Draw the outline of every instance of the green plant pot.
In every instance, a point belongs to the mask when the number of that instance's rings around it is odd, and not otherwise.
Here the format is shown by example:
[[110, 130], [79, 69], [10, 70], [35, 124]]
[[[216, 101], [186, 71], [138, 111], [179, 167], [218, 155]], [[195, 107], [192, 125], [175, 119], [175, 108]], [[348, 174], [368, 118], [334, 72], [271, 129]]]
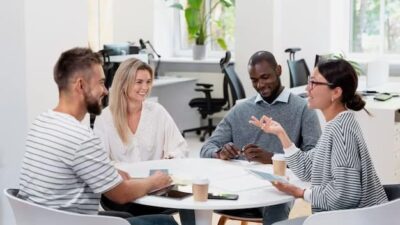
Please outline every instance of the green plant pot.
[[206, 46], [204, 45], [193, 45], [193, 59], [196, 60], [201, 60], [205, 58], [206, 54]]

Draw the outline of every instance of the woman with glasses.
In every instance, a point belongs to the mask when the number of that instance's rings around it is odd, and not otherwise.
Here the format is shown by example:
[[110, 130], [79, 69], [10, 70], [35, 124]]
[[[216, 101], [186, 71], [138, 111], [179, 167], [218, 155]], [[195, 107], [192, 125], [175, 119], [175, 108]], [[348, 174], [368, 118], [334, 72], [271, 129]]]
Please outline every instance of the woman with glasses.
[[310, 203], [314, 212], [364, 207], [370, 206], [386, 202], [387, 198], [373, 165], [361, 130], [353, 111], [358, 111], [364, 109], [365, 103], [356, 92], [358, 81], [357, 75], [353, 68], [347, 61], [340, 59], [320, 63], [314, 70], [308, 82], [307, 90], [308, 94], [308, 104], [309, 108], [321, 110], [327, 122], [323, 132], [315, 148], [306, 152], [301, 151], [295, 146], [279, 123], [265, 115], [259, 120], [253, 116], [249, 122], [261, 128], [264, 132], [276, 135], [284, 148], [286, 161], [293, 172], [302, 180], [311, 182], [311, 188], [303, 189], [289, 183], [275, 182], [274, 186], [279, 190], [299, 198], [303, 198]]

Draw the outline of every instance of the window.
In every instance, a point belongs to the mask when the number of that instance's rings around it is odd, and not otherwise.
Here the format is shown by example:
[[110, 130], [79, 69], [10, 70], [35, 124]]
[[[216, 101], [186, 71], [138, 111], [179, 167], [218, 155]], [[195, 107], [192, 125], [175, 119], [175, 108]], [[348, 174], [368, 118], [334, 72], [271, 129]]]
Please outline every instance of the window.
[[[207, 30], [209, 37], [206, 43], [208, 55], [215, 55], [223, 50], [219, 45], [216, 38], [222, 37], [225, 41], [229, 50], [234, 52], [234, 43], [235, 21], [235, 2], [236, 1], [232, 0], [233, 6], [228, 8], [224, 7], [220, 4], [216, 4], [220, 1], [218, 0], [205, 0], [205, 7], [208, 12], [212, 7], [213, 9], [212, 17], [208, 25]], [[176, 37], [175, 44], [175, 55], [180, 56], [187, 56], [191, 54], [192, 45], [194, 44], [194, 40], [189, 40], [187, 29], [186, 20], [185, 21], [184, 11], [180, 10], [176, 10], [175, 20], [177, 21], [177, 25], [174, 32]], [[187, 0], [179, 0], [179, 1], [185, 8]]]
[[350, 42], [350, 51], [354, 53], [367, 53], [390, 54], [400, 54], [400, 0], [352, 0], [352, 18]]

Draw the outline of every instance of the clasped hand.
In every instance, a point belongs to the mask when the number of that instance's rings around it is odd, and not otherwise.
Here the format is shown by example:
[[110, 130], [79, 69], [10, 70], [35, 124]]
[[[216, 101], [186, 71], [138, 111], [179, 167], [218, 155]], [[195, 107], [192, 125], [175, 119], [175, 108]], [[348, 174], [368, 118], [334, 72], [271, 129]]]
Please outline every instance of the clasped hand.
[[228, 160], [237, 158], [241, 155], [242, 155], [249, 161], [253, 161], [266, 164], [268, 163], [272, 163], [271, 158], [273, 155], [273, 153], [264, 150], [258, 146], [254, 144], [249, 144], [240, 149], [237, 147], [232, 143], [228, 143], [224, 145], [222, 149], [219, 153], [219, 158], [224, 160]]

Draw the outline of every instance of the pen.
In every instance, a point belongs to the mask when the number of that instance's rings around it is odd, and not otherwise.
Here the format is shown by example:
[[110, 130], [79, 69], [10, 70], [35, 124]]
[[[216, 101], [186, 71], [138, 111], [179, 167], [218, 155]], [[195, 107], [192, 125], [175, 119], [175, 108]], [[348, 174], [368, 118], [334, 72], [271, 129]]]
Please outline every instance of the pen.
[[[254, 140], [253, 138], [253, 142], [250, 143], [254, 144], [258, 144], [257, 143], [259, 140], [261, 136], [264, 132], [263, 130], [258, 130], [256, 134]], [[246, 149], [244, 149], [246, 145], [244, 146], [243, 146], [240, 152], [240, 155], [244, 155], [244, 150]]]

